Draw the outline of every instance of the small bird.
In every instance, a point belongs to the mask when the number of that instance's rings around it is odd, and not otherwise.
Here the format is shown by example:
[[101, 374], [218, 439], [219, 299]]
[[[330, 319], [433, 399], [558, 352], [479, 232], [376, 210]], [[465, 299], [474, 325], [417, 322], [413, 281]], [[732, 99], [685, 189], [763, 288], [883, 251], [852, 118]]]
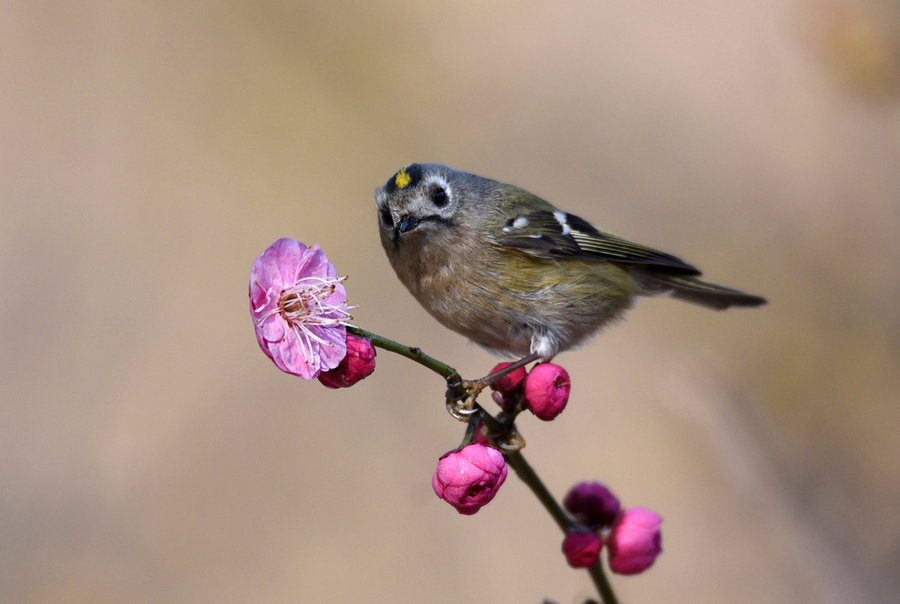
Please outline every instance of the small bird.
[[425, 309], [442, 324], [495, 353], [548, 361], [558, 353], [580, 344], [610, 322], [622, 316], [638, 295], [666, 295], [717, 310], [734, 306], [755, 307], [767, 303], [764, 298], [701, 280], [699, 270], [677, 257], [600, 230], [579, 217], [559, 209], [534, 194], [517, 187], [437, 164], [413, 164], [403, 167], [375, 192], [381, 242], [398, 277]]

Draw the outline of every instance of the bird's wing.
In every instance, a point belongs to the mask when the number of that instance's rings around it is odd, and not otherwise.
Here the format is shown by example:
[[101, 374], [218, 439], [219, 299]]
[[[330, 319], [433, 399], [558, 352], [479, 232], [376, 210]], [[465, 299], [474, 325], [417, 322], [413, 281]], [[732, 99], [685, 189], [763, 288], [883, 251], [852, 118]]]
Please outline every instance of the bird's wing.
[[600, 231], [580, 217], [558, 210], [541, 209], [526, 211], [507, 221], [496, 235], [495, 239], [499, 245], [511, 248], [539, 257], [557, 259], [573, 259], [603, 261], [643, 265], [662, 271], [690, 275], [699, 275], [700, 271], [693, 266], [674, 256], [627, 240], [612, 234]]

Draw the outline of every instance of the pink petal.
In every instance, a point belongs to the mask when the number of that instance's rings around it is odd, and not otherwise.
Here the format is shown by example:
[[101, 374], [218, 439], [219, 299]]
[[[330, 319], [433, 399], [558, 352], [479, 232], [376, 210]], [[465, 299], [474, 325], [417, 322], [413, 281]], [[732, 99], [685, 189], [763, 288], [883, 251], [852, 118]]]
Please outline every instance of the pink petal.
[[[347, 300], [347, 294], [343, 284], [337, 283], [333, 292], [324, 299], [324, 303], [331, 306], [342, 306], [346, 304]], [[328, 313], [338, 319], [338, 314], [342, 314], [339, 318], [344, 318], [343, 313]]]
[[315, 345], [320, 367], [326, 370], [334, 369], [343, 360], [347, 353], [346, 344], [346, 328], [340, 325], [325, 327], [314, 327], [310, 331], [320, 338], [326, 341], [327, 344], [316, 343]]
[[258, 343], [262, 351], [271, 359], [273, 359], [273, 355], [269, 349], [269, 343], [263, 339], [261, 330], [258, 327], [255, 332]]
[[288, 238], [283, 238], [276, 241], [266, 249], [254, 264], [251, 273], [251, 282], [258, 282], [265, 289], [275, 289], [280, 290], [293, 282], [292, 270], [285, 271], [285, 267], [292, 269], [298, 265], [307, 249], [305, 245], [295, 240]]
[[270, 290], [263, 287], [257, 282], [251, 281], [249, 289], [249, 293], [251, 313], [253, 313], [255, 321], [266, 312], [270, 309], [271, 301], [269, 294]]
[[269, 317], [258, 331], [263, 339], [268, 342], [277, 342], [285, 338], [286, 326], [285, 321], [277, 315]]
[[327, 257], [316, 243], [309, 249], [309, 253], [304, 256], [303, 260], [298, 269], [297, 275], [302, 276], [331, 277], [337, 277], [337, 272], [334, 266], [328, 261]]
[[285, 238], [277, 241], [272, 247], [278, 246], [277, 266], [283, 283], [289, 286], [293, 284], [301, 273], [300, 267], [306, 262], [306, 258], [311, 254], [310, 249], [306, 247], [303, 243], [290, 239]]
[[312, 379], [318, 376], [321, 370], [316, 366], [314, 354], [312, 361], [308, 360], [304, 353], [305, 343], [301, 345], [294, 333], [288, 333], [286, 338], [282, 341], [270, 344], [273, 354], [272, 359], [281, 370], [301, 377], [305, 379]]

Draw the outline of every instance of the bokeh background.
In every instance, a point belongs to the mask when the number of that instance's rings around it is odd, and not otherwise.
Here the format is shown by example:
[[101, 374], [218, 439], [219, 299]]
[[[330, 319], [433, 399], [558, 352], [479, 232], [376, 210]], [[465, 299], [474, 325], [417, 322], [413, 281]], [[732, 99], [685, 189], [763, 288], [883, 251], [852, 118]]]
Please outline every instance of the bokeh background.
[[433, 160], [523, 186], [613, 231], [678, 254], [702, 267], [710, 278], [770, 297], [763, 310], [716, 313], [666, 300], [642, 300], [630, 317], [581, 350], [559, 356], [575, 382], [569, 409], [551, 425], [523, 416], [528, 458], [559, 497], [578, 480], [605, 480], [627, 505], [650, 506], [664, 517], [664, 554], [645, 576], [612, 579], [627, 602], [896, 602], [900, 597], [900, 244], [900, 6], [889, 0], [686, 0], [678, 3], [329, 1], [188, 2], [3, 2], [0, 9], [0, 334], [0, 599], [9, 602], [536, 602], [545, 597], [572, 603], [592, 594], [586, 574], [565, 566], [557, 527], [512, 475], [492, 504], [473, 517], [462, 517], [433, 495], [429, 481], [438, 456], [457, 445], [464, 429], [444, 412], [441, 379], [384, 352], [373, 377], [349, 390], [334, 391], [279, 373], [255, 344], [246, 295], [250, 263], [282, 235], [322, 245], [347, 282], [358, 325], [425, 349], [475, 378], [496, 360], [434, 323], [397, 282], [379, 246], [372, 194], [401, 164]]

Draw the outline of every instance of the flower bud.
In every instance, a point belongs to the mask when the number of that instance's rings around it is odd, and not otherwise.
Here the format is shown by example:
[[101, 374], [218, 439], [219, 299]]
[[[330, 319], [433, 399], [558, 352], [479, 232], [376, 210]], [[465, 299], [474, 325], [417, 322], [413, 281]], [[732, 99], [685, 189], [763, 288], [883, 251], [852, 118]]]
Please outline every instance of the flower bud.
[[502, 409], [508, 411], [512, 408], [515, 402], [515, 394], [505, 395], [500, 391], [492, 391], [491, 396], [492, 400]]
[[574, 568], [585, 568], [595, 565], [602, 547], [602, 541], [598, 535], [590, 530], [567, 533], [562, 545], [562, 550], [566, 558], [569, 565]]
[[346, 339], [347, 354], [336, 368], [319, 374], [318, 379], [322, 384], [330, 388], [340, 388], [349, 387], [369, 376], [375, 370], [375, 360], [376, 352], [374, 347], [369, 340], [348, 333]]
[[609, 564], [612, 571], [619, 574], [628, 575], [640, 573], [650, 567], [662, 550], [660, 525], [662, 520], [660, 516], [646, 508], [635, 507], [626, 509], [615, 524], [606, 539], [609, 555]]
[[487, 427], [483, 422], [479, 422], [476, 426], [474, 432], [473, 438], [473, 442], [476, 443], [489, 446], [490, 444], [490, 438], [488, 434]]
[[620, 503], [616, 496], [603, 484], [599, 482], [581, 482], [572, 487], [564, 498], [563, 504], [567, 511], [580, 523], [595, 528], [600, 528], [612, 525], [618, 516], [620, 509]]
[[552, 420], [563, 411], [567, 403], [571, 387], [569, 376], [562, 366], [551, 363], [542, 363], [535, 366], [527, 376], [524, 386], [524, 395], [529, 408], [538, 418], [547, 421]]
[[432, 485], [437, 496], [446, 501], [462, 514], [469, 515], [476, 513], [480, 508], [491, 501], [506, 478], [508, 471], [503, 455], [497, 449], [473, 442], [462, 449], [449, 452], [440, 458], [432, 480]]
[[[494, 381], [489, 386], [494, 390], [503, 393], [513, 393], [519, 388], [526, 377], [526, 371], [524, 367], [520, 367]], [[498, 364], [492, 369], [491, 374], [497, 373], [513, 364], [510, 362], [503, 362]]]

